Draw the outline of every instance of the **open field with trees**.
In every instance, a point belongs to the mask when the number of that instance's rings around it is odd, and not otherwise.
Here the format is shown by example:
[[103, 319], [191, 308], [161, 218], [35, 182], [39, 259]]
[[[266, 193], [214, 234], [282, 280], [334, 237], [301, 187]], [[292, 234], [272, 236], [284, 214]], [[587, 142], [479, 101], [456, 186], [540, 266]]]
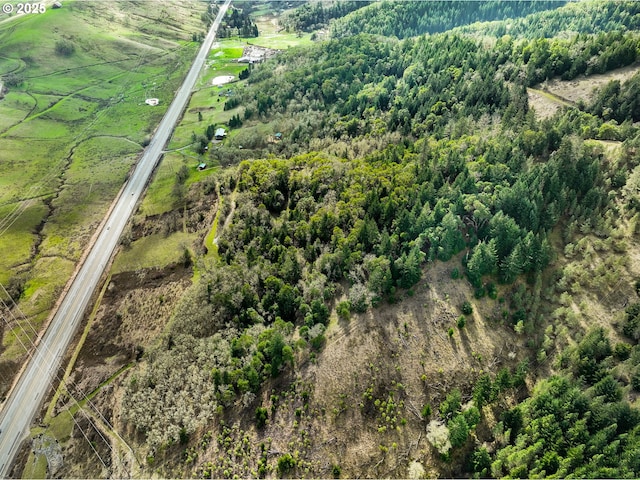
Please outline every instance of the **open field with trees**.
[[[16, 316], [34, 327], [23, 340], [27, 346], [45, 319], [87, 245], [171, 99], [198, 46], [190, 40], [192, 33], [206, 31], [201, 15], [207, 9], [196, 1], [157, 10], [150, 16], [143, 6], [128, 2], [70, 2], [59, 9], [47, 8], [45, 13], [28, 15], [0, 22], [0, 41], [3, 53], [0, 69], [6, 93], [0, 105], [0, 252], [0, 279], [17, 305], [15, 309], [4, 291], [1, 296]], [[6, 392], [19, 361], [25, 354], [23, 347], [14, 341], [20, 326], [11, 322], [4, 325], [0, 363], [4, 364], [1, 391]], [[145, 106], [144, 99], [154, 96], [162, 99], [158, 107]]]

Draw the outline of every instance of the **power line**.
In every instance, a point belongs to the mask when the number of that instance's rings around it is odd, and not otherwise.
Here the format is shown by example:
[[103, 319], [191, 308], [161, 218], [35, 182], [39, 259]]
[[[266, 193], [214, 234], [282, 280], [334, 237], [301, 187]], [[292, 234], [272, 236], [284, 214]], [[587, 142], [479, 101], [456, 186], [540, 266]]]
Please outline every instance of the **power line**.
[[[73, 415], [69, 412], [70, 415], [74, 423], [78, 428], [81, 432], [85, 438], [87, 442], [102, 464], [107, 471], [109, 470], [102, 458], [86, 435]], [[20, 329], [25, 333], [18, 321], [8, 308], [4, 300], [1, 300], [3, 304], [16, 323], [17, 323]], [[29, 356], [31, 352], [18, 336], [16, 334], [16, 338], [21, 345]], [[10, 327], [10, 323], [4, 315], [0, 314], [1, 317], [8, 327]], [[43, 370], [38, 364], [38, 367], [42, 372]], [[48, 382], [53, 384], [53, 381]]]
[[[54, 380], [57, 380], [65, 389], [67, 393], [75, 404], [81, 409], [80, 402], [75, 398], [69, 386], [84, 395], [81, 399], [92, 409], [97, 413], [99, 418], [116, 436], [120, 440], [128, 447], [137, 462], [137, 458], [132, 449], [116, 431], [112, 424], [108, 421], [97, 407], [91, 400], [86, 393], [82, 392], [78, 385], [73, 380], [67, 381], [56, 372]], [[0, 298], [0, 302], [9, 313], [16, 324], [28, 339], [35, 353], [40, 346], [35, 343], [11, 310], [4, 300]], [[12, 298], [2, 283], [0, 283], [0, 287], [6, 296], [8, 297], [15, 308], [28, 325], [31, 331], [37, 338], [38, 334], [31, 322]], [[110, 443], [103, 435], [99, 428], [88, 418], [89, 421], [94, 428], [114, 455], [119, 458], [118, 454], [115, 452]], [[18, 338], [20, 343], [29, 355], [29, 350], [25, 344]], [[42, 344], [47, 352], [51, 354], [51, 350], [44, 344]], [[124, 465], [121, 460], [122, 466], [128, 471]], [[3, 317], [5, 321], [9, 325], [5, 317]], [[52, 380], [51, 385], [53, 388], [53, 380]]]

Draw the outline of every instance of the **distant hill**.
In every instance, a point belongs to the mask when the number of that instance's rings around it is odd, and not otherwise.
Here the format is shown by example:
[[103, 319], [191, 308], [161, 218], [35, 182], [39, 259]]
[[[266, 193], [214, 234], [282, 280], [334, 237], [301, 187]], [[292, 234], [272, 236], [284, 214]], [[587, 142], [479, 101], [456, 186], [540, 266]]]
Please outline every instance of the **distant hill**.
[[593, 0], [583, 2], [569, 3], [560, 8], [537, 12], [522, 18], [512, 20], [478, 24], [464, 26], [459, 28], [459, 32], [470, 33], [478, 33], [500, 37], [508, 33], [513, 37], [536, 38], [544, 37], [549, 38], [568, 33], [598, 33], [618, 30], [627, 31], [640, 29], [640, 2], [632, 1]]
[[334, 22], [331, 29], [332, 37], [344, 37], [362, 33], [366, 33], [403, 38], [429, 33], [443, 32], [452, 28], [478, 22], [521, 17], [534, 13], [554, 9], [565, 4], [565, 1], [489, 1], [485, 2], [465, 1], [435, 1], [413, 2], [387, 1], [373, 4], [355, 11]]
[[310, 31], [317, 30], [326, 26], [331, 20], [343, 17], [350, 13], [371, 4], [368, 0], [347, 0], [345, 1], [336, 1], [330, 4], [325, 4], [321, 2], [314, 2], [306, 3], [285, 16], [280, 23], [290, 30], [297, 31]]

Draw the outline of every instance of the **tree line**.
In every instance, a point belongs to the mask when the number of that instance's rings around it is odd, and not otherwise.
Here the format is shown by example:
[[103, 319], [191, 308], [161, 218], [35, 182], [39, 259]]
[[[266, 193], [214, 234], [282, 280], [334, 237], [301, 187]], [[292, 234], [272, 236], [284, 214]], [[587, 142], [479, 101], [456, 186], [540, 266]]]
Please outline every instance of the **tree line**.
[[533, 1], [529, 0], [493, 1], [482, 2], [454, 1], [422, 1], [404, 2], [382, 1], [358, 10], [335, 21], [331, 26], [332, 37], [339, 38], [365, 33], [390, 37], [404, 38], [413, 37], [427, 33], [431, 34], [443, 32], [459, 26], [478, 22], [509, 19], [525, 16], [537, 12], [555, 9], [563, 5], [565, 1]]

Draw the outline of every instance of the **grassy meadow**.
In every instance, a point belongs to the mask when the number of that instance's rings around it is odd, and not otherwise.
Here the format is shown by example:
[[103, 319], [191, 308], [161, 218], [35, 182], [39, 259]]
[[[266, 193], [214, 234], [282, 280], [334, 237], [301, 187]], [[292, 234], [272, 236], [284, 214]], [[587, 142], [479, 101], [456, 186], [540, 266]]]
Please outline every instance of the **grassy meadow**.
[[[207, 31], [200, 17], [207, 5], [194, 0], [182, 2], [156, 2], [152, 10], [143, 2], [97, 2], [65, 1], [63, 8], [12, 18], [0, 15], [0, 80], [5, 86], [5, 95], [0, 101], [0, 282], [4, 285], [19, 284], [19, 308], [36, 328], [44, 321], [96, 229], [171, 101], [200, 45], [191, 41], [192, 34]], [[32, 332], [24, 334], [17, 323], [5, 326], [0, 353], [0, 363], [17, 361], [24, 353], [20, 340], [27, 344]], [[147, 97], [157, 97], [161, 102], [156, 108], [143, 103]]]

